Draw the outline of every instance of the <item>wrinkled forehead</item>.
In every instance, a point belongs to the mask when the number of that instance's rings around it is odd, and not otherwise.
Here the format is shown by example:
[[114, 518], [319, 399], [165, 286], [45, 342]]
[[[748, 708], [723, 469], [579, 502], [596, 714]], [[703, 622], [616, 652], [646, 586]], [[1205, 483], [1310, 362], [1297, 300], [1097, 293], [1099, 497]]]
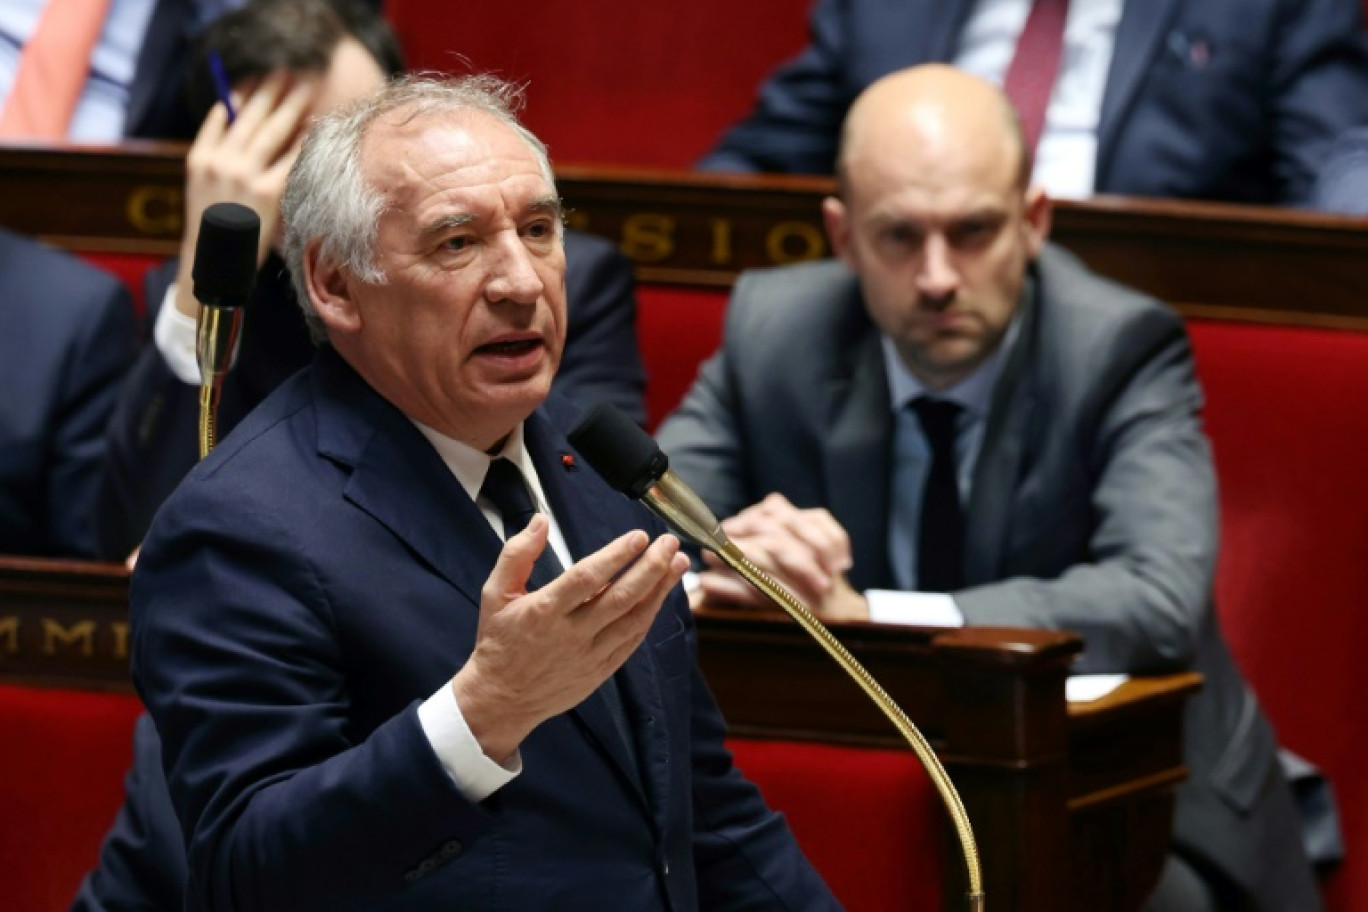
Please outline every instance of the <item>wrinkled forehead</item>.
[[468, 109], [418, 113], [402, 109], [381, 114], [366, 132], [361, 149], [362, 168], [370, 187], [397, 204], [410, 194], [428, 194], [442, 187], [494, 185], [516, 188], [533, 195], [555, 195], [545, 161], [523, 135], [508, 124], [483, 111]]

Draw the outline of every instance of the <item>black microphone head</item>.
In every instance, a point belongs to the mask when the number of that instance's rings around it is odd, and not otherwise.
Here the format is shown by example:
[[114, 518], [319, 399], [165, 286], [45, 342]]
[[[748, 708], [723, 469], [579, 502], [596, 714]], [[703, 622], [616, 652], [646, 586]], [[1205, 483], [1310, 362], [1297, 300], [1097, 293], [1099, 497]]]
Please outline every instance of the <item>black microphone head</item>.
[[668, 458], [649, 435], [621, 410], [607, 402], [600, 402], [585, 412], [568, 435], [569, 441], [585, 459], [612, 487], [633, 498], [641, 498], [668, 469]]
[[257, 272], [257, 253], [260, 231], [260, 218], [252, 209], [236, 203], [223, 202], [210, 205], [202, 215], [192, 270], [194, 296], [201, 304], [226, 308], [245, 306], [252, 292]]

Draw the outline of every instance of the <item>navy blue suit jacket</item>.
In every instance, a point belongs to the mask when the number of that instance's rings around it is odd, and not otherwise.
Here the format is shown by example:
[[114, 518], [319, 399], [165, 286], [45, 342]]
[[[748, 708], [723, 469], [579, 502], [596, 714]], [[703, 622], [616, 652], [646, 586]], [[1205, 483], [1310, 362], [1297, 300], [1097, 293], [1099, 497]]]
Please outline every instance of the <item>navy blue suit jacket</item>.
[[[141, 542], [158, 507], [197, 461], [198, 387], [177, 380], [155, 346], [149, 345], [132, 371], [109, 428], [106, 464], [99, 494], [99, 553], [107, 559], [122, 560]], [[636, 337], [636, 305], [632, 265], [609, 240], [567, 229], [565, 236], [568, 318], [566, 346], [553, 388], [582, 405], [609, 400], [640, 422], [645, 420], [644, 398], [645, 377]], [[283, 263], [274, 256], [263, 266], [248, 309], [238, 362], [224, 382], [218, 423], [224, 434], [289, 376], [309, 363], [314, 352]], [[146, 289], [149, 309], [154, 315], [176, 275], [177, 261], [169, 262], [149, 276]]]
[[[474, 646], [481, 587], [501, 546], [476, 506], [411, 422], [373, 391], [332, 350], [323, 350], [312, 368], [290, 379], [193, 470], [158, 514], [134, 575], [131, 598], [133, 676], [162, 736], [171, 794], [190, 846], [189, 908], [222, 909], [824, 909], [837, 907], [781, 822], [733, 767], [722, 742], [725, 727], [695, 664], [695, 639], [687, 601], [677, 588], [619, 677], [642, 773], [637, 779], [601, 696], [539, 726], [522, 744], [523, 773], [481, 804], [466, 801], [440, 765], [418, 723], [417, 704], [448, 682]], [[630, 528], [660, 529], [645, 509], [613, 492], [582, 460], [568, 460], [563, 432], [578, 410], [555, 394], [525, 425], [527, 445], [572, 554], [579, 560]]]
[[[1368, 123], [1368, 61], [1358, 0], [1134, 0], [1125, 4], [1102, 102], [1094, 189], [1099, 193], [1300, 205], [1313, 200], [1312, 186], [1336, 138], [1349, 127]], [[856, 95], [881, 76], [919, 63], [952, 61], [974, 0], [820, 0], [811, 15], [809, 47], [769, 77], [749, 118], [730, 130], [700, 165], [707, 169], [832, 174], [840, 123]], [[1318, 203], [1340, 208], [1333, 189], [1321, 189]]]
[[68, 254], [0, 229], [0, 407], [0, 553], [91, 558], [95, 552], [93, 511], [104, 451], [104, 428], [114, 407], [120, 385], [136, 354], [135, 315], [129, 294], [120, 281]]

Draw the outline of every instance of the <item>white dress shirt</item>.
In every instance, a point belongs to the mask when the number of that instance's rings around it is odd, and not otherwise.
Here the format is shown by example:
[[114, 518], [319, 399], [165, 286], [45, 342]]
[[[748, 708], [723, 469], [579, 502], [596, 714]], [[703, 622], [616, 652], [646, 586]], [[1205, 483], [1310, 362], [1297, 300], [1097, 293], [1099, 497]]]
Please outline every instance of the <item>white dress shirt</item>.
[[[1100, 113], [1124, 0], [1071, 0], [1067, 16], [1061, 60], [1034, 163], [1032, 181], [1056, 198], [1084, 198], [1094, 191]], [[1001, 86], [1032, 5], [1031, 0], [979, 0], [968, 18], [953, 63], [960, 68]]]

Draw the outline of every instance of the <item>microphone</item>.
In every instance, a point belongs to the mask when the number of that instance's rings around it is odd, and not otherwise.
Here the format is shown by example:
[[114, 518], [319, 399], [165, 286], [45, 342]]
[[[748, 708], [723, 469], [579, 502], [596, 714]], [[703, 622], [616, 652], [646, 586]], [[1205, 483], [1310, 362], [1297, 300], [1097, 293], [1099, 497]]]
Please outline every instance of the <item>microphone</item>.
[[235, 361], [241, 333], [243, 310], [251, 295], [256, 277], [260, 219], [252, 209], [235, 203], [221, 202], [209, 206], [202, 215], [192, 269], [193, 293], [200, 305], [196, 335], [196, 355], [201, 377], [200, 408], [200, 458], [206, 457], [215, 445], [217, 409], [223, 379]]
[[956, 829], [967, 872], [969, 908], [974, 912], [983, 911], [984, 897], [977, 846], [968, 817], [957, 791], [926, 739], [884, 689], [807, 607], [756, 565], [729, 539], [717, 518], [698, 495], [669, 468], [668, 458], [646, 432], [611, 403], [600, 402], [584, 413], [567, 435], [571, 444], [610, 486], [633, 499], [638, 499], [686, 539], [710, 551], [796, 621], [861, 688], [900, 732], [921, 762], [936, 787]]

